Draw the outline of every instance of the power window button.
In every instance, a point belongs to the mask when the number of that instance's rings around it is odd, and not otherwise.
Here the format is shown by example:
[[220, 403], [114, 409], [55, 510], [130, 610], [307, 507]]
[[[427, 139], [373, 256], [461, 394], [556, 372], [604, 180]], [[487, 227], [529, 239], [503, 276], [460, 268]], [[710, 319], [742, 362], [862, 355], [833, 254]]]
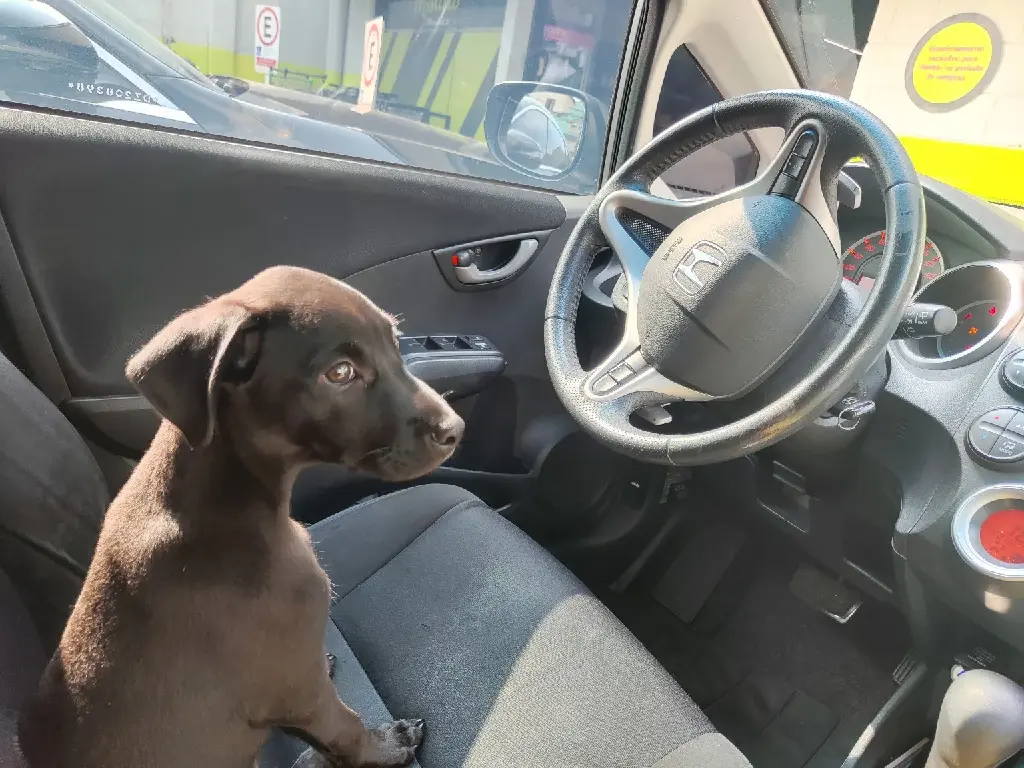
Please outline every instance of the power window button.
[[469, 335], [461, 337], [461, 340], [472, 349], [480, 351], [492, 351], [494, 348], [487, 338], [479, 335]]

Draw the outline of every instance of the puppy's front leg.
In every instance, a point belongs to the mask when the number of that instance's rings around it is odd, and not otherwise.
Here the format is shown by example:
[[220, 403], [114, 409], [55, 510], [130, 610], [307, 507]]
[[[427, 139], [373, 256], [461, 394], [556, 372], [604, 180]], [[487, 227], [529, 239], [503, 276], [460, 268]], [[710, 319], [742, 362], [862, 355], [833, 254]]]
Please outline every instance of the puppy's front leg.
[[423, 720], [402, 720], [374, 729], [368, 729], [357, 715], [341, 701], [329, 678], [324, 676], [313, 718], [309, 722], [294, 725], [306, 734], [331, 762], [351, 768], [386, 768], [409, 765], [415, 760], [415, 752], [423, 737]]

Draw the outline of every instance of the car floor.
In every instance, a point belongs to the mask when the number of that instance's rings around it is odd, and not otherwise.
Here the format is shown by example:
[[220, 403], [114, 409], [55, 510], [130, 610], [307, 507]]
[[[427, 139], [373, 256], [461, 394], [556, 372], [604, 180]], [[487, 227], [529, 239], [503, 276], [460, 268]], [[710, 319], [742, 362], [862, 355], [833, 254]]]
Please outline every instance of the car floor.
[[868, 599], [845, 626], [810, 607], [789, 590], [790, 577], [807, 560], [787, 538], [770, 529], [730, 520], [711, 504], [687, 503], [686, 521], [623, 592], [597, 587], [596, 592], [704, 710], [713, 724], [747, 756], [755, 768], [833, 768], [841, 764], [861, 732], [896, 689], [891, 675], [910, 648], [910, 639], [896, 609]]

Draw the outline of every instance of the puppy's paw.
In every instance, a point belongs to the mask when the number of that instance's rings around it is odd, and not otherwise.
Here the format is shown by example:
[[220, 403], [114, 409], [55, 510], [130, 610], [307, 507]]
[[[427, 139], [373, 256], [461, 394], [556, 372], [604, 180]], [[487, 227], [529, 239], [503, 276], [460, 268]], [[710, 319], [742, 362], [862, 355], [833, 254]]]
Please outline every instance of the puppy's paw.
[[401, 720], [371, 731], [375, 754], [368, 761], [363, 763], [364, 768], [387, 768], [410, 765], [415, 760], [415, 750], [422, 743], [424, 732], [424, 722], [421, 718], [412, 720]]
[[392, 739], [399, 745], [403, 747], [414, 749], [418, 748], [422, 742], [424, 734], [424, 719], [404, 719], [395, 722], [391, 725], [384, 728], [387, 735], [386, 738]]

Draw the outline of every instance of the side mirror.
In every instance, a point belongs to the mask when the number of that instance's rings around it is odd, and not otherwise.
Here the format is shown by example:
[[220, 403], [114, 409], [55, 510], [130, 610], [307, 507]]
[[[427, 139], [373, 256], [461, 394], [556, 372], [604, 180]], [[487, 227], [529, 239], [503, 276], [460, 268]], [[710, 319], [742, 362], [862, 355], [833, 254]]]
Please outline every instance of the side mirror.
[[531, 82], [504, 82], [494, 86], [488, 94], [484, 122], [485, 138], [490, 151], [503, 165], [537, 179], [549, 181], [565, 178], [576, 170], [585, 153], [600, 145], [600, 129], [596, 124], [601, 111], [595, 108], [592, 97], [576, 89], [551, 84]]
[[249, 91], [250, 87], [248, 82], [237, 77], [221, 75], [212, 75], [208, 78], [222, 90], [229, 95], [233, 97], [237, 97], [242, 95]]
[[89, 37], [65, 16], [45, 3], [28, 0], [6, 0], [0, 3], [0, 49], [5, 63], [16, 64], [27, 76], [36, 71], [54, 71], [67, 70], [71, 77], [87, 76], [92, 78], [99, 69], [100, 59]]

